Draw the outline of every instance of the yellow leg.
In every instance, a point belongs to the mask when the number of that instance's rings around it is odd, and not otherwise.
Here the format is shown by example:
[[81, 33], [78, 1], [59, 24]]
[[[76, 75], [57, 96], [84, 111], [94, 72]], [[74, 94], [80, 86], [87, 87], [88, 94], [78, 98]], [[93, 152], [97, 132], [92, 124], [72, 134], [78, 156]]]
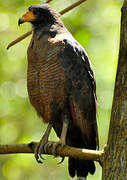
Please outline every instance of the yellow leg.
[[45, 146], [48, 142], [49, 135], [51, 131], [52, 127], [53, 126], [49, 123], [47, 128], [39, 143], [35, 151], [35, 157], [38, 163], [42, 163], [43, 162], [39, 160], [39, 157], [44, 160], [44, 159], [41, 154], [43, 154], [45, 151], [45, 147], [44, 149]]
[[[60, 146], [63, 148], [66, 144], [66, 138], [67, 132], [69, 121], [67, 117], [68, 116], [64, 116], [63, 120], [63, 124], [62, 129], [61, 136], [59, 141], [53, 144], [52, 152], [55, 157], [57, 156], [57, 147]], [[63, 162], [64, 158], [63, 156], [62, 159], [62, 160], [59, 164]]]

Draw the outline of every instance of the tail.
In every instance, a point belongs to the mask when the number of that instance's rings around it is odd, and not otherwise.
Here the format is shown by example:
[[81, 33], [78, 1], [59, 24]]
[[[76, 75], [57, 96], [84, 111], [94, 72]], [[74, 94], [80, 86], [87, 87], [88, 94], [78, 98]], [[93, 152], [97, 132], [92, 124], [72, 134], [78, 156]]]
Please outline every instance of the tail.
[[79, 180], [86, 180], [86, 178], [88, 174], [88, 173], [93, 174], [94, 174], [95, 170], [95, 166], [93, 161], [87, 161], [78, 159], [70, 158], [69, 157], [68, 163], [68, 167], [70, 176], [73, 177], [74, 177], [76, 173], [78, 178], [76, 179]]
[[[70, 158], [69, 156], [68, 163], [68, 168], [70, 176], [73, 177], [76, 175], [77, 175], [77, 180], [86, 180], [87, 175], [89, 174], [87, 173], [94, 174], [95, 170], [95, 165], [93, 161], [83, 160], [75, 158]], [[88, 147], [86, 145], [85, 143], [84, 145], [84, 136], [82, 136], [82, 134], [79, 128], [73, 126], [72, 128], [72, 125], [69, 129], [67, 141], [67, 144], [73, 147], [82, 148]]]

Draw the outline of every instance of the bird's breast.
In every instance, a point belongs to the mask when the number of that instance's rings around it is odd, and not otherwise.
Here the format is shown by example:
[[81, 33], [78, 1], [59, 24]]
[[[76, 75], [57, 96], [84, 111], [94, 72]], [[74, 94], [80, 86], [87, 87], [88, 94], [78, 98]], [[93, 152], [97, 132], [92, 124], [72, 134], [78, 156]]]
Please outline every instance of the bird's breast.
[[39, 115], [43, 117], [44, 121], [50, 121], [51, 118], [54, 110], [53, 109], [53, 104], [55, 104], [62, 107], [64, 103], [65, 95], [65, 79], [64, 70], [61, 64], [59, 57], [59, 53], [60, 47], [58, 47], [53, 44], [49, 43], [45, 44], [45, 46], [40, 45], [40, 42], [31, 42], [29, 47], [28, 50], [28, 65], [27, 80], [28, 92], [31, 104], [33, 105]]

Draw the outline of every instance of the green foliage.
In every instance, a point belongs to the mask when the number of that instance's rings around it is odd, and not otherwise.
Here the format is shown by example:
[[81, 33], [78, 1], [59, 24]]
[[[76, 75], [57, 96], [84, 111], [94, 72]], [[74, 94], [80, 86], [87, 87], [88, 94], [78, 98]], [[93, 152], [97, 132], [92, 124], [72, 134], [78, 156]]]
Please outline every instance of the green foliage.
[[[34, 110], [29, 103], [26, 86], [27, 62], [27, 48], [30, 40], [30, 36], [7, 51], [6, 48], [9, 42], [10, 42], [20, 35], [29, 30], [32, 26], [25, 24], [19, 29], [17, 23], [18, 19], [26, 10], [29, 5], [39, 3], [39, 0], [12, 0], [14, 1], [6, 0], [0, 2], [0, 17], [1, 21], [0, 26], [0, 144], [19, 143], [27, 143], [34, 140], [39, 140], [44, 132], [46, 127], [37, 116]], [[107, 140], [111, 109], [115, 77], [116, 71], [119, 42], [120, 20], [120, 16], [121, 0], [94, 0], [96, 1], [87, 0], [87, 2], [62, 16], [62, 18], [66, 26], [73, 35], [85, 48], [91, 60], [96, 77], [97, 86], [98, 108], [98, 115], [97, 113], [98, 120], [100, 144], [100, 148], [102, 149]], [[52, 156], [46, 156], [46, 161], [41, 165], [36, 163], [33, 155], [23, 155], [20, 154], [16, 155], [0, 156], [0, 180], [36, 180], [34, 179], [42, 180], [46, 180], [50, 179], [55, 180], [66, 180], [70, 178], [67, 171], [67, 159], [63, 164], [58, 166], [59, 159], [53, 159]], [[59, 11], [74, 1], [75, 0], [63, 1], [54, 0], [51, 4], [55, 9]], [[101, 179], [101, 168], [97, 163], [97, 170], [94, 177], [89, 175], [88, 180], [96, 179], [97, 180]], [[51, 139], [57, 140], [55, 133], [52, 131]]]

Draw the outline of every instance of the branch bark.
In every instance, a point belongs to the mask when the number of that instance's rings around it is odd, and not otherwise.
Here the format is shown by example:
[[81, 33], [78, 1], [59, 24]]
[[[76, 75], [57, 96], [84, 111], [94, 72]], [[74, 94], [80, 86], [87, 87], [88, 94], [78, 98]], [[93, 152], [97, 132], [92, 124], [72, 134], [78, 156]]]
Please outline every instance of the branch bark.
[[105, 151], [104, 158], [103, 171], [102, 180], [111, 180], [115, 179], [120, 180], [126, 179], [127, 180], [127, 0], [125, 0], [122, 8], [121, 25], [120, 42], [120, 46], [118, 64], [116, 79], [115, 86], [113, 102], [111, 117], [109, 133], [107, 147]]
[[[15, 40], [8, 44], [10, 45], [7, 46], [7, 50], [12, 46], [16, 44], [21, 41], [27, 37], [32, 34], [32, 30], [31, 30], [26, 33], [22, 35]], [[87, 0], [80, 0], [75, 3], [69, 6], [63, 10], [58, 13], [62, 15], [76, 7], [82, 3], [86, 1]], [[48, 3], [52, 1], [53, 0], [47, 0], [46, 3]]]
[[[78, 158], [86, 160], [93, 160], [99, 162], [101, 164], [104, 152], [102, 151], [90, 150], [86, 149], [82, 149], [71, 147], [66, 145], [66, 146], [62, 148], [59, 145], [57, 148], [57, 152], [60, 156], [64, 156]], [[35, 149], [38, 143], [36, 142], [32, 142], [28, 144], [23, 144], [7, 145], [0, 145], [0, 154], [7, 154], [24, 153], [34, 153], [35, 151]], [[52, 155], [52, 148], [51, 144], [56, 143], [50, 141], [48, 144], [47, 149], [45, 153], [45, 154]]]
[[31, 34], [32, 34], [32, 30], [31, 30], [27, 32], [26, 33], [19, 37], [15, 40], [8, 44], [10, 45], [7, 46], [7, 50], [12, 46], [16, 44], [24, 39]]
[[87, 0], [80, 0], [76, 2], [63, 10], [59, 12], [61, 15], [62, 15], [69, 11], [78, 6], [82, 3], [86, 1]]

